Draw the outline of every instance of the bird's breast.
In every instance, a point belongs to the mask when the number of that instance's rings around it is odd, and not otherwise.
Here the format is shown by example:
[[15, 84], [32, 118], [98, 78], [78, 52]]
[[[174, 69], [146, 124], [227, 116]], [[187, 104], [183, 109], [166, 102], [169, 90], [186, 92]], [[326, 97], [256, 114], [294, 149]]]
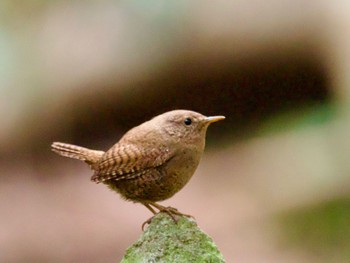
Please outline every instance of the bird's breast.
[[164, 168], [167, 172], [167, 176], [177, 182], [168, 182], [177, 184], [180, 190], [190, 179], [194, 173], [200, 161], [202, 153], [192, 149], [184, 149], [174, 155], [169, 161], [169, 162], [164, 165]]

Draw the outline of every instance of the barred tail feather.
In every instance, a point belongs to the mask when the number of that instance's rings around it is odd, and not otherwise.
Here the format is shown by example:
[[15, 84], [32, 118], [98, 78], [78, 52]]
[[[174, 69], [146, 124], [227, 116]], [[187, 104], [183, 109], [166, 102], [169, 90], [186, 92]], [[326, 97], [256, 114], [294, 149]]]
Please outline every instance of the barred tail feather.
[[58, 154], [65, 157], [76, 159], [83, 161], [91, 165], [97, 163], [100, 159], [104, 153], [103, 151], [99, 151], [93, 150], [75, 145], [58, 142], [54, 142], [51, 146], [52, 151], [53, 151]]

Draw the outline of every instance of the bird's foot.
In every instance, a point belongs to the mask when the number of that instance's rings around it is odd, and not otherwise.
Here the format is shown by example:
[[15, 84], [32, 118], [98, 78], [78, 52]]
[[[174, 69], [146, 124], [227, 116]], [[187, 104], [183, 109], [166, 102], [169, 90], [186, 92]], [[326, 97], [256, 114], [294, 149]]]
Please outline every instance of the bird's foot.
[[[175, 216], [182, 216], [189, 217], [194, 219], [194, 217], [192, 215], [186, 214], [180, 212], [175, 208], [171, 207], [167, 207], [160, 205], [156, 203], [150, 203], [145, 206], [148, 208], [154, 213], [154, 216], [153, 216], [147, 220], [142, 224], [142, 230], [144, 230], [144, 226], [147, 224], [150, 224], [153, 219], [157, 214], [161, 213], [165, 213], [169, 215], [176, 224], [178, 222], [178, 218]], [[155, 213], [154, 210], [149, 208], [150, 204], [151, 205], [159, 210], [159, 212]]]
[[142, 231], [144, 231], [144, 229], [145, 225], [146, 225], [150, 224], [155, 216], [155, 215], [151, 217], [142, 224]]
[[168, 214], [174, 221], [175, 222], [177, 222], [178, 221], [174, 215], [181, 216], [189, 217], [194, 219], [194, 217], [192, 215], [186, 214], [179, 212], [176, 208], [170, 207], [163, 207], [163, 208], [159, 210], [159, 212], [163, 212]]

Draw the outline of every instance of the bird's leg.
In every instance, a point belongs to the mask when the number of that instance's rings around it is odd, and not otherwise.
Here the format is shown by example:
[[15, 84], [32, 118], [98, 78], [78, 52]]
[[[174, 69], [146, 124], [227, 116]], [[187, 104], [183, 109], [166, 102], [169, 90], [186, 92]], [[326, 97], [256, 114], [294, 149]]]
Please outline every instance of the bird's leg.
[[151, 204], [145, 203], [142, 204], [146, 206], [146, 208], [147, 208], [155, 215], [158, 213], [149, 205]]

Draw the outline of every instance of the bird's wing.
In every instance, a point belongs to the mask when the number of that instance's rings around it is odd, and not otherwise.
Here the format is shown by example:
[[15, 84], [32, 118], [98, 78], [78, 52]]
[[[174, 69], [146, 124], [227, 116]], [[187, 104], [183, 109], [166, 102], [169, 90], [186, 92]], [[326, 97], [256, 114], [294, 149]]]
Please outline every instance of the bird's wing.
[[103, 155], [94, 174], [91, 179], [93, 181], [97, 183], [112, 179], [116, 180], [127, 179], [131, 179], [140, 176], [148, 170], [160, 166], [169, 160], [173, 155], [172, 151], [167, 148], [163, 147], [156, 148], [152, 147], [146, 148], [131, 144], [117, 144], [114, 146]]

